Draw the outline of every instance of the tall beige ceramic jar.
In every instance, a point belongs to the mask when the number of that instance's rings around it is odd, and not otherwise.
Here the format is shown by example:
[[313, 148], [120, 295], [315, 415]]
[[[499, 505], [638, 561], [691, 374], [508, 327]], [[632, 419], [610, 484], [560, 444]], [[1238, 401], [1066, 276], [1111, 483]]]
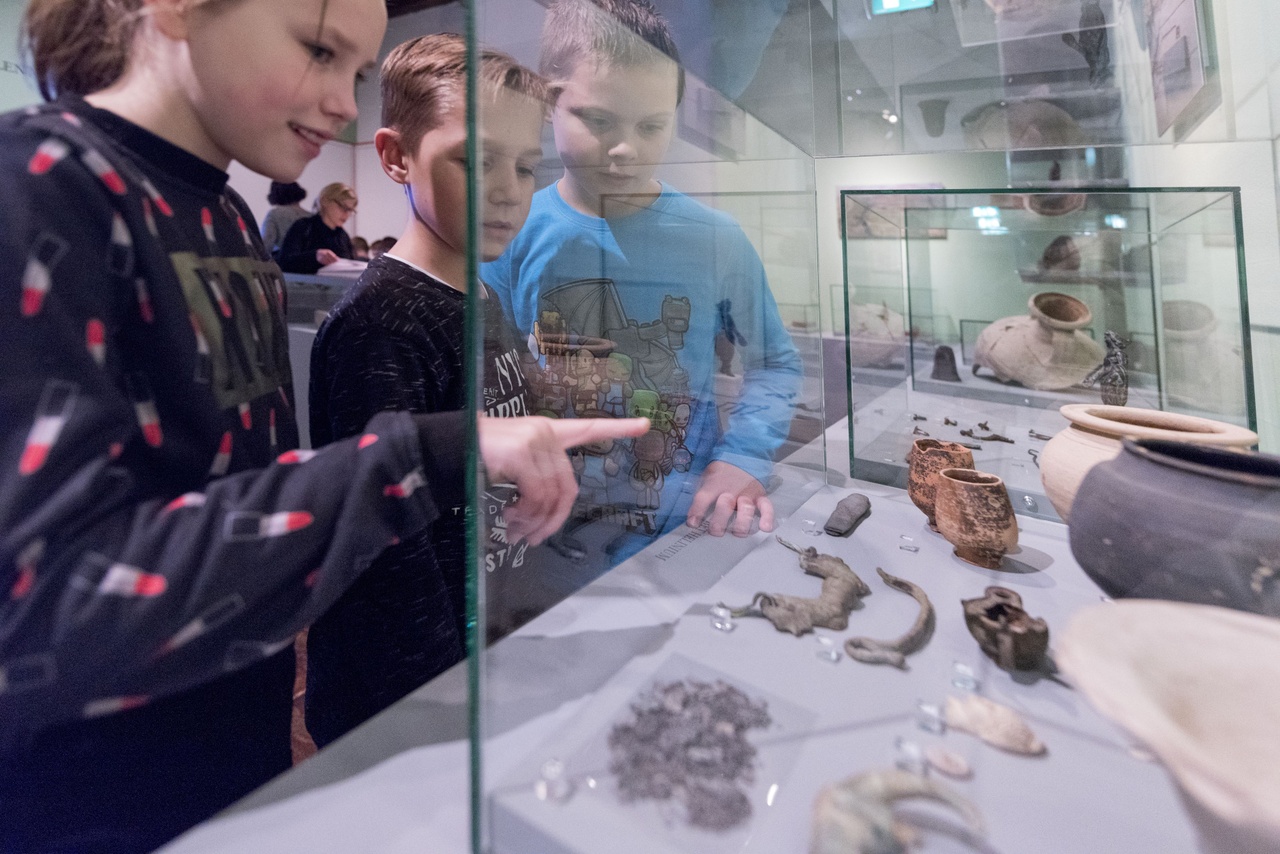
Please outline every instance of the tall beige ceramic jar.
[[1120, 453], [1122, 437], [1160, 439], [1244, 450], [1258, 443], [1258, 434], [1243, 427], [1215, 420], [1151, 409], [1089, 404], [1072, 404], [1061, 407], [1060, 411], [1070, 424], [1047, 442], [1039, 458], [1041, 479], [1048, 497], [1061, 518], [1068, 522], [1075, 494], [1088, 471], [1098, 463], [1115, 458]]

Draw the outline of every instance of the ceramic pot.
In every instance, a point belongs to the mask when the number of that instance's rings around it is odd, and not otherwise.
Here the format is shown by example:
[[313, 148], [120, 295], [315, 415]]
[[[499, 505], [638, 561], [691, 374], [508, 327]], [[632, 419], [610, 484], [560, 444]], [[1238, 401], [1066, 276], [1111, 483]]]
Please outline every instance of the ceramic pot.
[[1257, 434], [1242, 427], [1214, 420], [1150, 409], [1087, 404], [1071, 404], [1060, 408], [1061, 414], [1071, 423], [1047, 442], [1039, 457], [1041, 479], [1047, 496], [1061, 518], [1069, 523], [1074, 497], [1087, 472], [1098, 463], [1114, 458], [1120, 453], [1123, 436], [1186, 442], [1245, 450], [1258, 442]]
[[1188, 300], [1170, 300], [1162, 303], [1166, 388], [1170, 400], [1183, 406], [1215, 413], [1244, 415], [1247, 406], [1244, 384], [1243, 358], [1237, 343], [1224, 336], [1210, 306]]
[[1018, 530], [1011, 502], [1003, 480], [997, 476], [969, 469], [949, 468], [938, 472], [935, 507], [938, 530], [954, 547], [954, 554], [967, 562], [989, 569], [999, 569], [1004, 555], [1017, 546]]
[[947, 468], [975, 468], [972, 452], [967, 448], [957, 443], [927, 438], [915, 440], [907, 456], [908, 470], [908, 495], [914, 504], [926, 515], [929, 527], [934, 531], [938, 530], [935, 517], [935, 499], [937, 472]]
[[1224, 606], [1280, 618], [1280, 457], [1257, 453], [1243, 453], [1188, 443], [1125, 439], [1120, 456], [1094, 467], [1083, 481], [1074, 506], [1069, 533], [1073, 554], [1087, 574], [1112, 597], [1154, 598]]
[[886, 305], [850, 304], [849, 309], [849, 333], [848, 337], [850, 362], [853, 367], [868, 367], [885, 366], [903, 361], [906, 344], [906, 327], [903, 315], [890, 309]]
[[1063, 389], [1081, 382], [1102, 362], [1105, 354], [1103, 346], [1089, 337], [1082, 329], [1093, 320], [1089, 307], [1077, 298], [1054, 292], [1044, 292], [1032, 296], [1028, 303], [1030, 315], [1007, 317], [990, 324], [979, 336], [975, 346], [974, 369], [987, 366], [1002, 382], [1016, 381], [1029, 388], [1044, 390]]

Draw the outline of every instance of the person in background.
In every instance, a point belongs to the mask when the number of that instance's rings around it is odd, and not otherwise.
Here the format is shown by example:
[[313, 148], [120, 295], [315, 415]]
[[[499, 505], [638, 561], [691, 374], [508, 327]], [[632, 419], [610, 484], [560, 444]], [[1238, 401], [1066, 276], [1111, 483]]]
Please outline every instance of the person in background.
[[[388, 18], [381, 0], [30, 0], [23, 21], [25, 45], [46, 104], [0, 115], [0, 168], [7, 199], [0, 213], [0, 712], [0, 852], [148, 852], [289, 768], [294, 635], [330, 606], [387, 544], [416, 534], [461, 501], [470, 432], [465, 414], [380, 413], [357, 437], [316, 451], [298, 451], [282, 275], [266, 253], [248, 205], [226, 184], [232, 160], [274, 180], [290, 182], [355, 115], [354, 81], [373, 66]], [[483, 419], [478, 428], [479, 453], [491, 478], [516, 481], [521, 499], [505, 515], [512, 541], [541, 542], [565, 520], [576, 491], [564, 447], [597, 438], [539, 418]]]
[[264, 218], [261, 231], [264, 244], [269, 252], [275, 253], [292, 224], [309, 215], [300, 203], [306, 197], [306, 190], [295, 182], [280, 182], [272, 181], [267, 199], [272, 206]]
[[353, 255], [351, 238], [342, 227], [357, 208], [357, 195], [351, 187], [341, 182], [335, 182], [324, 186], [317, 199], [317, 212], [313, 215], [299, 220], [290, 227], [275, 256], [280, 266], [286, 272], [313, 275], [322, 267], [342, 259], [351, 259]]
[[[527, 224], [500, 258], [480, 270], [543, 363], [538, 411], [568, 419], [623, 414], [649, 414], [654, 426], [648, 434], [606, 456], [574, 460], [582, 472], [584, 500], [576, 510], [577, 520], [626, 518], [626, 530], [607, 547], [615, 563], [682, 523], [697, 528], [705, 522], [710, 535], [749, 536], [757, 519], [761, 530], [773, 530], [774, 512], [764, 486], [776, 451], [786, 439], [802, 377], [799, 353], [782, 323], [759, 256], [736, 221], [654, 178], [674, 134], [684, 78], [668, 23], [647, 0], [555, 0], [546, 11], [541, 38], [540, 70], [556, 92], [550, 121], [564, 171], [559, 180], [535, 194]], [[729, 401], [715, 390], [716, 340], [731, 318], [743, 367], [742, 386]], [[590, 350], [592, 341], [608, 343], [608, 352]]]
[[353, 259], [366, 261], [370, 260], [369, 255], [369, 242], [364, 238], [356, 235], [352, 240]]
[[370, 260], [376, 259], [391, 249], [396, 244], [396, 238], [391, 236], [387, 236], [373, 242], [370, 247]]
[[[382, 125], [373, 138], [385, 174], [404, 188], [412, 214], [393, 249], [374, 260], [332, 310], [315, 338], [311, 367], [311, 434], [317, 445], [358, 434], [369, 418], [389, 408], [428, 413], [462, 409], [467, 403], [466, 292], [478, 286], [484, 312], [483, 413], [501, 418], [528, 414], [527, 349], [506, 322], [499, 301], [484, 284], [467, 281], [467, 42], [455, 34], [434, 34], [410, 40], [392, 50], [381, 67]], [[320, 747], [326, 744], [466, 657], [466, 519], [462, 505], [447, 509], [426, 531], [387, 549], [337, 603], [311, 627], [308, 637], [307, 729]], [[534, 189], [534, 172], [542, 156], [540, 138], [549, 94], [545, 80], [501, 52], [482, 50], [476, 84], [483, 117], [479, 137], [483, 207], [477, 255], [483, 260], [496, 259], [525, 221]], [[526, 545], [486, 540], [486, 571], [503, 574], [520, 570]], [[506, 490], [490, 489], [486, 496], [485, 526], [505, 541], [500, 509]]]

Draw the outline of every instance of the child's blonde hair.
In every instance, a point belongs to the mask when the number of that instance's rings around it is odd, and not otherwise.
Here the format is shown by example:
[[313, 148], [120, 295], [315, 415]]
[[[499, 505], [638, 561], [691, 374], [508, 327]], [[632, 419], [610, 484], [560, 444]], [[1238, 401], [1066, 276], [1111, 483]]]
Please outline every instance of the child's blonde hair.
[[684, 69], [680, 64], [679, 53], [667, 21], [648, 0], [556, 0], [548, 7], [542, 30], [539, 69], [554, 85], [568, 80], [582, 61], [593, 61], [599, 64], [625, 67], [648, 65], [669, 60], [677, 67], [677, 104], [683, 99], [685, 82]]
[[[449, 33], [422, 36], [405, 42], [392, 50], [381, 66], [382, 126], [400, 131], [402, 149], [414, 151], [425, 133], [439, 126], [447, 110], [463, 100], [467, 66], [466, 42], [461, 36]], [[503, 90], [525, 96], [544, 105], [549, 101], [549, 86], [544, 79], [503, 52], [490, 49], [481, 49], [479, 87], [481, 96], [493, 99]]]

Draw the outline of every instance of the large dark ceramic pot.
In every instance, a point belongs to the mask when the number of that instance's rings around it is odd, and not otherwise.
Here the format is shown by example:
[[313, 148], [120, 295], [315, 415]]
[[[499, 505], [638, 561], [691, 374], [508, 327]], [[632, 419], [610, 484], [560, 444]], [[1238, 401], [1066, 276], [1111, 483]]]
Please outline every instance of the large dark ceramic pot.
[[1072, 552], [1087, 574], [1112, 597], [1153, 598], [1218, 605], [1280, 617], [1280, 456], [1240, 452], [1181, 442], [1125, 439], [1120, 456], [1094, 466], [1083, 481], [1072, 508], [1069, 530]]

